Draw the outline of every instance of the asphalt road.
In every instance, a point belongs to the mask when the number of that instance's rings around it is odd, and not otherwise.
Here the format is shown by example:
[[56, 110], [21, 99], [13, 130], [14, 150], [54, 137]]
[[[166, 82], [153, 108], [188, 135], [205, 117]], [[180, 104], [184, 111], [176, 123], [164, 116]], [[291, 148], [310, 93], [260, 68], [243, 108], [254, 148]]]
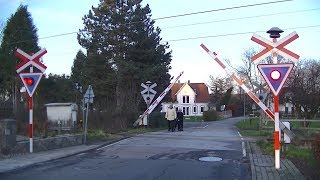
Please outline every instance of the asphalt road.
[[[0, 176], [0, 180], [57, 180], [69, 180], [73, 179], [80, 180], [85, 180], [89, 179], [94, 180], [104, 179], [127, 180], [139, 180], [143, 179], [150, 180], [168, 180], [172, 179], [191, 180], [206, 180], [204, 179], [231, 180], [250, 179], [250, 170], [248, 157], [244, 157], [243, 152], [241, 139], [236, 129], [233, 124], [240, 119], [234, 118], [223, 121], [199, 123], [186, 123], [183, 132], [174, 132], [162, 131], [149, 133], [126, 139], [110, 145], [84, 153], [73, 156], [39, 164]], [[209, 161], [203, 161], [200, 159], [211, 160]]]

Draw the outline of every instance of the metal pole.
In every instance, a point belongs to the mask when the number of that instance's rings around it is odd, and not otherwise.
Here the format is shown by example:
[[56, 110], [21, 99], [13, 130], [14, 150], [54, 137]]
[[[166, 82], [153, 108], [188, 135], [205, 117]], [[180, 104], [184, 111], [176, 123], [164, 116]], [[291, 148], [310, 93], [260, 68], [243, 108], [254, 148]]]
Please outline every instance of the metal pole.
[[84, 143], [85, 144], [86, 144], [87, 134], [87, 129], [88, 115], [89, 105], [89, 101], [87, 102], [87, 106], [86, 111], [87, 109], [86, 114], [85, 127]]
[[[148, 109], [150, 105], [150, 85], [152, 84], [147, 84], [148, 88], [148, 92], [147, 90], [148, 95], [147, 108]], [[149, 126], [149, 114], [147, 114], [147, 123], [146, 121], [147, 125], [147, 129]], [[143, 123], [143, 120], [142, 121]]]
[[[275, 123], [274, 141], [275, 153], [275, 168], [278, 169], [280, 168], [280, 146], [281, 132], [280, 128], [279, 111], [279, 97], [278, 95], [274, 95], [274, 105]], [[273, 63], [276, 64], [278, 63], [278, 55], [275, 51], [273, 54]], [[276, 43], [277, 41], [277, 39], [275, 38], [273, 38], [273, 42]]]
[[278, 169], [280, 168], [280, 136], [281, 134], [279, 124], [279, 98], [278, 96], [274, 96], [275, 115], [275, 129], [274, 136], [275, 158], [275, 168]]
[[85, 127], [84, 122], [85, 124], [85, 99], [83, 95], [83, 97], [82, 101], [83, 99], [82, 104], [82, 129], [84, 132]]
[[29, 143], [30, 141], [29, 146], [29, 150], [31, 154], [33, 151], [33, 98], [29, 96], [28, 95], [29, 113]]
[[244, 119], [246, 116], [245, 109], [246, 111], [245, 99], [246, 97], [244, 92], [244, 111], [243, 109], [244, 113], [243, 111], [244, 115]]

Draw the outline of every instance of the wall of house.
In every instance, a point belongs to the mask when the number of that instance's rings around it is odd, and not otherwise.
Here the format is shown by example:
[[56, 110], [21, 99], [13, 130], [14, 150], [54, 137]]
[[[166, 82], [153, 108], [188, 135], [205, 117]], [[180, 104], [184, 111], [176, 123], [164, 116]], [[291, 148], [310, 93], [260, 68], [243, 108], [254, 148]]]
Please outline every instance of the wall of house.
[[183, 96], [189, 96], [189, 103], [185, 103], [188, 104], [194, 104], [195, 100], [195, 93], [190, 86], [186, 84], [180, 92], [178, 92], [177, 96], [177, 100], [179, 104], [183, 104]]
[[[201, 103], [185, 104], [173, 103], [167, 102], [165, 102], [161, 104], [162, 107], [161, 112], [166, 112], [170, 104], [173, 104], [174, 108], [183, 110], [183, 109], [185, 110], [184, 114], [186, 115], [184, 116], [202, 116], [203, 114], [203, 112], [201, 112], [201, 106], [203, 109], [203, 111], [207, 111], [208, 109], [208, 104], [206, 103]], [[194, 109], [193, 110], [194, 106], [196, 108], [196, 112], [193, 111]], [[189, 110], [188, 111], [188, 112], [185, 111]]]

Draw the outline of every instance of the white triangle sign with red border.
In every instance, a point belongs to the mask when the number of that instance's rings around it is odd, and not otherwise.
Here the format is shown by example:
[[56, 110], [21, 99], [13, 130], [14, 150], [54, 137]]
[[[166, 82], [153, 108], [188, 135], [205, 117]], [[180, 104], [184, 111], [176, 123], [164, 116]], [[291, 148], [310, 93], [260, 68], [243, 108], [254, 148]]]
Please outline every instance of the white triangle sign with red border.
[[[21, 73], [19, 74], [22, 81], [30, 97], [32, 97], [42, 77], [43, 73]], [[27, 84], [29, 83], [25, 82], [29, 80], [32, 80], [33, 83], [31, 84]]]
[[273, 93], [273, 94], [277, 96], [281, 90], [284, 84], [293, 68], [294, 64], [290, 63], [286, 63], [282, 64], [261, 64], [257, 65], [258, 68], [260, 72], [270, 88]]

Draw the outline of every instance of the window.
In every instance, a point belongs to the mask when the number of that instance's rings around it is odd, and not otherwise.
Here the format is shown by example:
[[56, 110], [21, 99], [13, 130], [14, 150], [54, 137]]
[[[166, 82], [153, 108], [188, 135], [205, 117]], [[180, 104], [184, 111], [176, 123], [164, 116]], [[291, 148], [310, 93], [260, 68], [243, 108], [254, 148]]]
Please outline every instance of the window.
[[196, 114], [197, 114], [197, 108], [198, 110], [197, 106], [193, 106], [193, 113]]
[[189, 115], [189, 107], [183, 107], [183, 111], [184, 115]]
[[203, 113], [204, 111], [204, 106], [201, 106], [200, 108], [200, 112]]
[[189, 103], [189, 96], [183, 96], [183, 103]]

